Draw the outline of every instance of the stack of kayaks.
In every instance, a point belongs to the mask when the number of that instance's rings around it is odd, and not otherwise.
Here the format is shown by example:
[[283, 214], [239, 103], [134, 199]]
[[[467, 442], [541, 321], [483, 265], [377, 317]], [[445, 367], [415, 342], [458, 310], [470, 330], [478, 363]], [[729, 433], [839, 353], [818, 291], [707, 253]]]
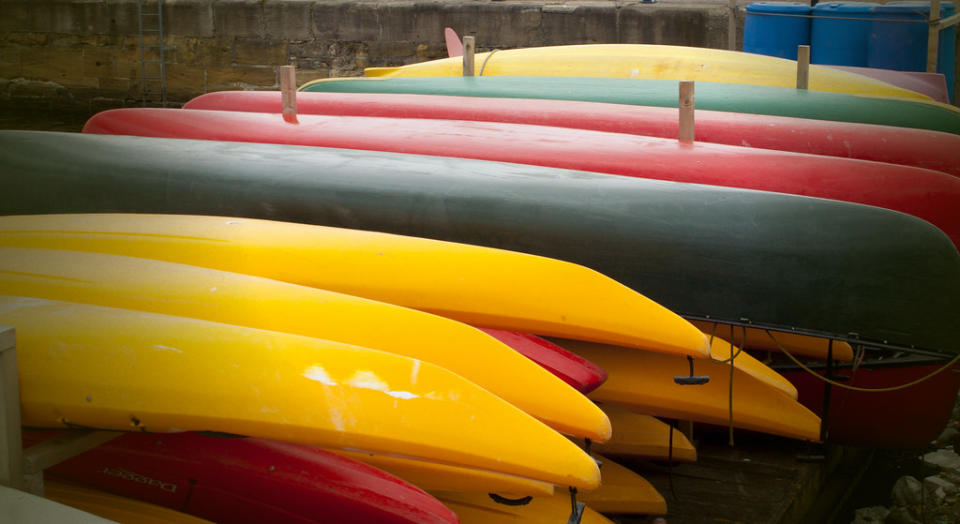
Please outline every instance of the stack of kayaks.
[[[198, 98], [182, 109], [109, 110], [90, 119], [82, 134], [0, 132], [0, 179], [5, 189], [0, 216], [0, 323], [17, 327], [25, 424], [49, 428], [84, 426], [172, 435], [127, 435], [49, 471], [54, 476], [207, 519], [312, 520], [325, 507], [383, 522], [562, 522], [578, 512], [567, 488], [579, 489], [583, 522], [608, 522], [599, 513], [666, 513], [666, 502], [641, 476], [587, 449], [633, 460], [696, 461], [696, 448], [668, 422], [678, 418], [818, 442], [826, 434], [809, 393], [822, 383], [784, 377], [742, 349], [776, 362], [781, 353], [860, 366], [863, 345], [941, 358], [960, 351], [952, 333], [960, 287], [960, 161], [960, 112], [911, 92], [859, 76], [813, 67], [810, 93], [788, 89], [793, 62], [736, 53], [665, 46], [569, 46], [478, 54], [477, 70], [491, 77], [459, 78], [459, 59], [367, 72], [380, 78], [320, 81], [304, 86], [297, 121], [280, 118], [280, 93], [217, 93]], [[698, 143], [676, 143], [676, 80], [697, 79], [698, 115]], [[881, 436], [907, 404], [900, 395], [882, 407], [857, 404], [857, 416]], [[938, 415], [924, 418], [908, 438], [875, 438], [873, 445], [901, 445], [926, 436]], [[929, 380], [924, 396], [960, 385]], [[858, 442], [858, 432], [841, 424], [838, 440]], [[829, 408], [827, 421], [852, 415]]]

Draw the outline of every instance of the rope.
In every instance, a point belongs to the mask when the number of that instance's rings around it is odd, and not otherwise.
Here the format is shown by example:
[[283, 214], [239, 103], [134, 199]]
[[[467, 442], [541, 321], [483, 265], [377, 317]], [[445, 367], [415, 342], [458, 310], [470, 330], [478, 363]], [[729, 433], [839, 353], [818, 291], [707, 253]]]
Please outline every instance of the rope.
[[[729, 360], [730, 366], [729, 386], [728, 393], [729, 419], [729, 446], [734, 447], [733, 398], [733, 386], [735, 365], [734, 364], [734, 360], [742, 349], [742, 345], [735, 354], [731, 351], [731, 356]], [[742, 342], [745, 346], [746, 338], [746, 328], [742, 326], [743, 332], [743, 338]], [[734, 339], [733, 334], [734, 326], [730, 324], [731, 339]], [[733, 346], [731, 341], [731, 349]]]
[[864, 388], [848, 385], [825, 377], [817, 373], [805, 365], [788, 351], [778, 342], [770, 331], [766, 329], [764, 330], [782, 352], [786, 355], [798, 366], [815, 377], [834, 386], [853, 391], [866, 392], [888, 392], [902, 390], [926, 381], [946, 370], [956, 364], [960, 359], [960, 354], [957, 355], [940, 368], [932, 372], [925, 376], [902, 385], [880, 388]]
[[477, 76], [483, 76], [483, 73], [487, 64], [487, 63], [490, 59], [490, 58], [499, 50], [495, 49], [491, 51], [490, 51], [483, 61], [479, 72]]

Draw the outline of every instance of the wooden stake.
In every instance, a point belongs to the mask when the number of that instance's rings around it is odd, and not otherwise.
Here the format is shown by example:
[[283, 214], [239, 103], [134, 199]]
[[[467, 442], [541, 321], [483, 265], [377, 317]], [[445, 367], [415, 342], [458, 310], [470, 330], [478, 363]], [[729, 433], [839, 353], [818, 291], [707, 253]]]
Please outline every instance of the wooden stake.
[[941, 0], [931, 0], [930, 4], [928, 38], [928, 44], [926, 66], [926, 71], [932, 73], [937, 72], [938, 53], [939, 43], [940, 27], [938, 23], [932, 21], [940, 19], [940, 10]]
[[737, 0], [729, 0], [728, 5], [728, 50], [734, 51], [737, 50], [736, 42], [738, 33], [737, 28]]
[[679, 130], [678, 137], [680, 141], [693, 142], [695, 138], [695, 133], [694, 129], [695, 125], [694, 114], [695, 106], [694, 85], [694, 81], [681, 81], [679, 84], [679, 101], [678, 105], [679, 111]]
[[295, 67], [291, 65], [280, 66], [280, 87], [282, 95], [282, 112], [284, 120], [291, 123], [297, 123], [296, 77], [295, 76]]
[[474, 65], [475, 45], [475, 36], [463, 36], [463, 68], [462, 75], [465, 77], [470, 76], [474, 76], [475, 64]]
[[797, 89], [807, 90], [809, 85], [810, 48], [810, 45], [798, 45], [797, 72], [797, 80], [796, 85]]
[[0, 327], [0, 483], [16, 489], [24, 489], [24, 479], [19, 391], [17, 357], [14, 332], [12, 328]]

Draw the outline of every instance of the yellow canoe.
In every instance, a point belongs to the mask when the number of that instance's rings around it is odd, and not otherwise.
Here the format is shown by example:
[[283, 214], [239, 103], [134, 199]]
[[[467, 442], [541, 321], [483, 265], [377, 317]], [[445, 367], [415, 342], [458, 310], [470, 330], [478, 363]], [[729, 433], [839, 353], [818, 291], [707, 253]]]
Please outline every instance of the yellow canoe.
[[[568, 492], [558, 493], [551, 497], [535, 497], [527, 505], [513, 506], [497, 503], [486, 494], [436, 491], [430, 493], [457, 514], [462, 524], [490, 524], [511, 523], [534, 524], [562, 524], [568, 521], [572, 508]], [[581, 524], [613, 524], [613, 522], [587, 506], [582, 517]]]
[[[592, 361], [608, 371], [608, 381], [588, 395], [596, 401], [622, 405], [645, 414], [722, 425], [729, 424], [729, 408], [730, 364], [720, 364], [705, 360], [696, 361], [695, 374], [711, 376], [710, 382], [703, 385], [676, 385], [672, 377], [689, 375], [689, 367], [686, 358], [658, 354], [651, 352], [626, 351], [620, 347], [573, 340], [552, 340], [560, 345]], [[735, 370], [733, 382], [733, 423], [735, 427], [794, 438], [813, 441], [819, 441], [820, 418], [781, 391], [739, 370]]]
[[599, 484], [599, 472], [594, 461], [570, 441], [508, 403], [463, 378], [434, 364], [384, 352], [318, 339], [160, 314], [32, 298], [0, 296], [0, 324], [16, 327], [23, 425], [44, 428], [82, 427], [151, 432], [210, 430], [333, 448], [347, 448], [495, 471], [554, 483], [594, 488]]
[[600, 487], [595, 490], [580, 492], [579, 499], [596, 511], [606, 514], [637, 514], [660, 515], [667, 513], [667, 505], [665, 499], [646, 479], [629, 469], [599, 454], [593, 456], [602, 462], [601, 470], [602, 482]]
[[[626, 78], [703, 81], [792, 88], [796, 87], [797, 62], [787, 59], [735, 51], [679, 46], [644, 44], [590, 44], [497, 50], [492, 53], [475, 54], [475, 73], [479, 76], [549, 76]], [[809, 90], [874, 95], [930, 100], [928, 96], [867, 77], [819, 65], [811, 65], [809, 69]], [[397, 67], [367, 68], [365, 74], [369, 77], [429, 77], [462, 75], [462, 56]]]
[[[733, 327], [731, 332], [731, 326], [712, 322], [695, 320], [691, 322], [705, 333], [719, 337], [750, 349], [768, 351], [780, 351], [779, 344], [796, 356], [806, 356], [826, 360], [828, 354], [829, 339], [792, 333], [780, 332], [772, 332], [768, 333], [763, 329]], [[835, 361], [848, 362], [853, 361], [853, 348], [849, 343], [841, 341], [833, 341], [833, 357]], [[743, 342], [745, 330], [746, 343]], [[770, 335], [774, 336], [776, 341], [772, 340]]]
[[71, 251], [11, 248], [0, 248], [0, 294], [36, 297], [167, 314], [326, 339], [396, 353], [436, 364], [467, 378], [559, 430], [577, 436], [607, 440], [610, 434], [609, 421], [599, 408], [560, 379], [488, 335], [470, 326], [434, 315], [366, 299], [245, 275], [147, 259]]
[[210, 521], [164, 507], [116, 495], [74, 483], [49, 480], [45, 482], [45, 497], [52, 500], [119, 523], [156, 524], [174, 523], [195, 524], [209, 523]]
[[708, 347], [704, 336], [676, 314], [600, 273], [572, 263], [510, 251], [382, 233], [251, 219], [172, 215], [90, 214], [70, 215], [13, 216], [0, 218], [0, 246], [80, 250], [149, 258], [247, 274], [369, 298], [430, 312], [477, 326], [594, 341], [667, 352], [706, 356]]
[[672, 457], [673, 462], [684, 463], [697, 461], [696, 449], [683, 433], [675, 429], [672, 433], [672, 455], [670, 449], [671, 431], [669, 425], [649, 415], [640, 414], [622, 406], [603, 404], [601, 407], [610, 419], [614, 430], [612, 438], [607, 442], [594, 444], [593, 449], [606, 455], [619, 456], [665, 461]]
[[528, 496], [551, 496], [555, 493], [553, 484], [495, 472], [416, 460], [399, 457], [339, 450], [330, 450], [376, 467], [405, 480], [427, 491], [444, 490], [462, 492], [494, 493], [513, 498]]

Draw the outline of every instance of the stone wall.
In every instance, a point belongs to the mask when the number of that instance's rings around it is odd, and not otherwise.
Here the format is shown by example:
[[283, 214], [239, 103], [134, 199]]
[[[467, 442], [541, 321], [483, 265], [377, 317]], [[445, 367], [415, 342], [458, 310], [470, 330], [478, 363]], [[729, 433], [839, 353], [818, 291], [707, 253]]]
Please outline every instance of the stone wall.
[[[165, 0], [163, 14], [167, 97], [176, 104], [208, 91], [235, 89], [277, 89], [279, 64], [296, 64], [298, 83], [322, 77], [361, 75], [364, 67], [398, 65], [446, 56], [443, 35], [444, 26], [452, 27], [461, 35], [476, 35], [478, 51], [500, 48], [578, 43], [657, 43], [726, 48], [728, 9], [722, 3], [706, 4], [617, 2], [457, 1], [281, 0]], [[69, 108], [90, 112], [111, 107], [137, 104], [141, 100], [141, 54], [137, 0], [0, 0], [0, 104], [10, 107]], [[158, 99], [159, 83], [147, 81], [150, 99]], [[156, 1], [144, 1], [145, 11], [156, 11]], [[145, 50], [146, 59], [156, 58], [154, 49]]]

